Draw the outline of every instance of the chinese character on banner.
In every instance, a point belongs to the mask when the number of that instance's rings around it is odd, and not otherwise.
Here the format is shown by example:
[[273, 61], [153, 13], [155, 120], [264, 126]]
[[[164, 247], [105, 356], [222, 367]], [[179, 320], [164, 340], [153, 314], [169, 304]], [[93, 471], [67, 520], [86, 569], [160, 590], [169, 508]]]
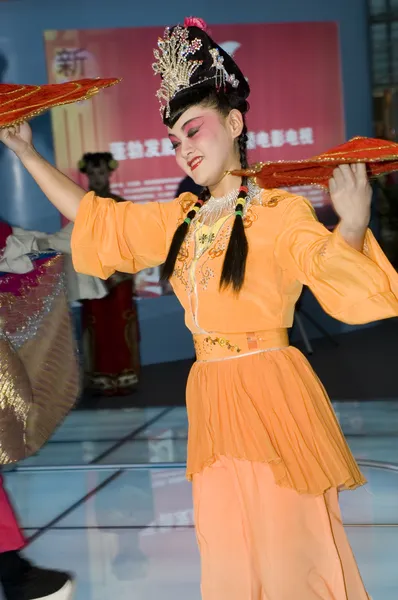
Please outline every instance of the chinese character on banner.
[[313, 128], [301, 128], [299, 132], [300, 144], [305, 145], [309, 145], [314, 144]]
[[164, 156], [174, 156], [175, 152], [173, 148], [172, 144], [169, 138], [163, 138], [161, 141], [161, 155]]
[[295, 146], [299, 144], [299, 140], [298, 133], [295, 129], [290, 129], [286, 131], [285, 135], [287, 144], [289, 144], [293, 146]]
[[258, 133], [257, 134], [256, 138], [257, 142], [257, 146], [261, 148], [269, 148], [270, 146], [270, 140], [269, 135], [266, 131], [262, 131]]
[[247, 149], [250, 150], [254, 150], [256, 147], [256, 136], [254, 132], [248, 132], [247, 135]]
[[271, 133], [271, 145], [274, 147], [281, 147], [283, 146], [285, 142], [285, 138], [284, 133], [282, 130], [273, 130]]
[[126, 155], [126, 146], [125, 142], [111, 142], [109, 148], [110, 146], [110, 151], [113, 156], [115, 160], [119, 161], [126, 160], [127, 156]]
[[155, 139], [147, 139], [149, 140], [145, 140], [145, 157], [149, 158], [158, 157], [160, 156], [159, 146], [160, 146], [159, 140]]
[[68, 78], [81, 77], [85, 77], [85, 71], [84, 64], [87, 57], [85, 52], [82, 48], [76, 49], [65, 49], [57, 51], [56, 56], [57, 74]]
[[143, 144], [139, 141], [129, 141], [127, 145], [127, 151], [129, 160], [130, 159], [139, 159], [144, 157], [144, 149]]

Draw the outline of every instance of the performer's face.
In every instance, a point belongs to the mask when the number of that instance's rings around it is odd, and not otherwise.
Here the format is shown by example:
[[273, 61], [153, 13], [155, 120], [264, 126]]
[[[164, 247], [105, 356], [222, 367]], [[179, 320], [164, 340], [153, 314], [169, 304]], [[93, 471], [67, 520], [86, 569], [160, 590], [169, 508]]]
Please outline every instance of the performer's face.
[[101, 160], [98, 165], [87, 164], [86, 172], [89, 182], [90, 188], [94, 191], [101, 192], [109, 183], [110, 175], [111, 173], [105, 160]]
[[172, 128], [168, 128], [169, 137], [175, 150], [177, 163], [187, 175], [191, 177], [198, 185], [212, 187], [221, 181], [226, 170], [232, 170], [240, 167], [239, 155], [236, 142], [236, 138], [241, 134], [243, 124], [241, 114], [233, 109], [226, 118], [216, 109], [200, 105], [196, 105], [186, 110]]

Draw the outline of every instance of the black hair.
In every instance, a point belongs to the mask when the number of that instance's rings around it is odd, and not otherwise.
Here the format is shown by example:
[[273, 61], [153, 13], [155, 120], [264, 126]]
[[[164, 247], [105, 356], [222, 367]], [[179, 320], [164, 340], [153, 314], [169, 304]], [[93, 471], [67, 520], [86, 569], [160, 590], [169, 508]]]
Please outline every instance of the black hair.
[[[245, 121], [245, 115], [249, 109], [249, 104], [230, 86], [224, 90], [217, 90], [213, 87], [201, 85], [189, 88], [175, 97], [170, 104], [170, 113], [168, 117], [164, 116], [163, 123], [169, 127], [173, 127], [183, 113], [189, 108], [199, 104], [217, 109], [222, 115], [227, 116], [231, 110], [236, 109], [240, 111], [243, 117], [244, 124], [241, 134], [236, 140], [242, 168], [248, 168], [247, 151], [247, 129]], [[243, 202], [247, 195], [247, 178], [243, 177], [238, 196], [235, 211], [235, 217], [223, 265], [220, 281], [220, 289], [232, 288], [235, 293], [239, 292], [242, 287], [244, 280], [248, 250], [248, 246], [243, 219]], [[192, 220], [200, 208], [210, 197], [210, 191], [205, 187], [199, 196], [197, 201], [175, 233], [172, 240], [166, 260], [162, 268], [161, 280], [169, 280], [173, 274], [176, 261]]]
[[110, 171], [114, 171], [117, 167], [119, 165], [110, 152], [96, 152], [94, 153], [85, 153], [81, 159], [78, 164], [80, 172], [87, 173], [87, 168], [90, 164], [93, 167], [100, 167], [102, 162], [106, 163]]

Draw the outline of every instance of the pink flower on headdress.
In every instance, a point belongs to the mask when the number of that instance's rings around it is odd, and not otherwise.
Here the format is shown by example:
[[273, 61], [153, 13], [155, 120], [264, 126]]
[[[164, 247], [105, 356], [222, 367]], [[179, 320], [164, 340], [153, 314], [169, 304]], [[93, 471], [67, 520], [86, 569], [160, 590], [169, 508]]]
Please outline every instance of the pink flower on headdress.
[[190, 17], [186, 17], [184, 20], [184, 27], [196, 27], [206, 32], [208, 29], [206, 22], [202, 19], [198, 17], [194, 17], [192, 16]]

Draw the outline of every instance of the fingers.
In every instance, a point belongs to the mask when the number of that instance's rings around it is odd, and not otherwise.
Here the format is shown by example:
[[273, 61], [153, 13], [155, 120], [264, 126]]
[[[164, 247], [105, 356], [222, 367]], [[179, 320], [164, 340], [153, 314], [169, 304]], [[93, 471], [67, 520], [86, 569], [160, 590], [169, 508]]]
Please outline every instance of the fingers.
[[367, 174], [367, 168], [365, 163], [356, 163], [351, 166], [351, 167], [354, 174], [357, 178], [362, 180], [364, 179], [368, 179]]
[[20, 132], [20, 124], [15, 124], [17, 125], [13, 125], [6, 127], [1, 128], [0, 131], [4, 134], [8, 136], [14, 136], [19, 134]]
[[10, 131], [9, 128], [1, 128], [0, 131], [0, 135], [2, 140], [6, 140], [10, 135]]
[[345, 164], [339, 166], [337, 170], [341, 173], [342, 177], [342, 181], [347, 184], [351, 184], [355, 183], [355, 176], [353, 171], [351, 167], [351, 165]]
[[345, 171], [341, 169], [341, 166], [337, 167], [339, 168], [334, 169], [333, 174], [333, 179], [336, 185], [336, 187], [342, 187], [344, 186], [346, 181], [346, 177], [344, 172]]
[[9, 126], [11, 127], [6, 127], [2, 129], [3, 136], [6, 137], [11, 137], [15, 135], [16, 134], [15, 127], [16, 126]]
[[333, 179], [337, 187], [341, 187], [349, 184], [354, 185], [358, 182], [367, 181], [367, 173], [366, 164], [362, 163], [355, 163], [351, 165], [346, 164], [342, 164], [333, 171]]

